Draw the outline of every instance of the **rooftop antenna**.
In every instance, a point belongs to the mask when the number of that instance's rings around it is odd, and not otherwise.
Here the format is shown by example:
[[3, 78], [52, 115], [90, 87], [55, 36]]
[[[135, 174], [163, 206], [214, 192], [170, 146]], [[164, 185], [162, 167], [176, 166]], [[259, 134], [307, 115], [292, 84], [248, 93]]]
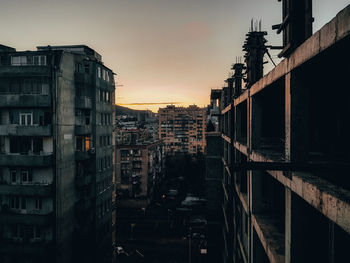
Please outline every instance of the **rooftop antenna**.
[[262, 25], [262, 20], [260, 18], [259, 23], [259, 33], [261, 31]]
[[251, 26], [250, 30], [252, 33], [253, 29], [253, 17], [251, 20]]

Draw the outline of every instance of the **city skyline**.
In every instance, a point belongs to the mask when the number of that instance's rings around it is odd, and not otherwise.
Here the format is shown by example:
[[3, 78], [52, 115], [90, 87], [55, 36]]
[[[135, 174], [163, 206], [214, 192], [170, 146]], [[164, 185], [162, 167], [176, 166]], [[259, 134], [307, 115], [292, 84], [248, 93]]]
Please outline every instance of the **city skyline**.
[[[242, 46], [252, 18], [262, 21], [262, 30], [268, 31], [268, 44], [281, 45], [281, 37], [271, 30], [271, 25], [281, 23], [281, 4], [276, 1], [234, 1], [224, 0], [216, 1], [198, 0], [164, 1], [152, 0], [144, 1], [106, 0], [98, 2], [77, 0], [69, 2], [65, 0], [59, 2], [36, 0], [22, 2], [18, 0], [11, 1], [3, 0], [0, 12], [0, 23], [7, 26], [1, 28], [2, 44], [15, 47], [19, 50], [34, 50], [36, 46], [51, 45], [86, 44], [101, 53], [106, 64], [116, 73], [117, 104], [139, 104], [127, 106], [136, 109], [148, 109], [156, 112], [159, 106], [155, 103], [179, 102], [178, 106], [186, 106], [193, 104], [203, 107], [209, 103], [207, 96], [211, 88], [220, 88], [224, 85], [223, 80], [227, 77], [230, 65], [235, 62], [236, 57], [242, 56]], [[326, 23], [340, 10], [349, 3], [345, 0], [338, 0], [331, 3], [325, 0], [313, 2], [314, 32]], [[270, 62], [264, 71], [268, 71], [273, 67]], [[272, 56], [276, 58], [277, 51]]]

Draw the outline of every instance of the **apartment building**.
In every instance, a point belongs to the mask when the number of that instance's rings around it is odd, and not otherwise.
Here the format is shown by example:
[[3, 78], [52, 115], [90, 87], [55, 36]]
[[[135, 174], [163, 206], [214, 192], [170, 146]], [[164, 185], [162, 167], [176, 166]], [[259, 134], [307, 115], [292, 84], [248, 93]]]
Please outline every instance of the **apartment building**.
[[[232, 68], [236, 73], [227, 80], [227, 86], [222, 89], [219, 107], [221, 114], [219, 124], [223, 146], [222, 153], [222, 183], [223, 187], [222, 210], [223, 220], [222, 227], [223, 237], [222, 254], [223, 262], [243, 262], [248, 263], [274, 262], [278, 263], [303, 262], [344, 262], [348, 260], [348, 250], [350, 246], [350, 181], [348, 176], [350, 157], [348, 152], [350, 144], [348, 118], [350, 110], [348, 101], [349, 97], [347, 65], [350, 58], [350, 5], [341, 11], [328, 23], [315, 33], [311, 34], [311, 0], [302, 1], [283, 1], [283, 23], [274, 27], [283, 33], [284, 46], [280, 55], [286, 58], [266, 75], [262, 74], [263, 57], [266, 50], [264, 37], [266, 33], [251, 29], [244, 45], [246, 64], [236, 63]], [[242, 68], [247, 70], [246, 85], [242, 85]]]
[[146, 141], [131, 141], [125, 142], [116, 146], [116, 177], [117, 201], [117, 208], [128, 208], [145, 209], [149, 203], [155, 186], [159, 182], [163, 175], [164, 161], [164, 156], [163, 145], [160, 140], [152, 141]]
[[167, 107], [159, 109], [158, 114], [159, 125], [158, 126], [158, 133], [159, 139], [163, 140], [165, 147], [165, 153], [171, 155], [176, 153], [195, 154], [200, 152], [204, 154], [205, 146], [206, 114], [206, 109], [197, 107], [196, 105], [191, 105], [188, 107], [176, 107], [173, 105], [168, 105]]
[[115, 90], [113, 72], [103, 64], [101, 55], [85, 45], [65, 46], [41, 46], [35, 51], [17, 51], [13, 48], [0, 45], [0, 237], [0, 262], [111, 262], [112, 227], [113, 155], [114, 96]]

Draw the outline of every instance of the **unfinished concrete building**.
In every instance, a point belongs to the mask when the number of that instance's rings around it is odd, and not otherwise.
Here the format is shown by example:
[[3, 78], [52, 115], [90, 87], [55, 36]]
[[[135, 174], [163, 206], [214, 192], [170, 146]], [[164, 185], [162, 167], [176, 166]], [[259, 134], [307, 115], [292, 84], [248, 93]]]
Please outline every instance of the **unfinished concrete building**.
[[[223, 165], [222, 183], [223, 187], [223, 262], [261, 263], [266, 262], [284, 263], [317, 262], [348, 262], [348, 250], [350, 246], [350, 187], [349, 170], [350, 156], [349, 152], [350, 144], [348, 119], [350, 114], [349, 99], [350, 95], [347, 64], [350, 60], [350, 5], [341, 11], [329, 23], [312, 35], [310, 30], [311, 16], [311, 0], [304, 1], [283, 1], [283, 23], [274, 27], [283, 34], [284, 44], [280, 55], [286, 58], [266, 75], [262, 76], [263, 55], [259, 57], [253, 49], [260, 45], [250, 45], [254, 38], [263, 38], [265, 34], [253, 31], [248, 33], [244, 48], [246, 52], [246, 65], [236, 63], [233, 68], [236, 72], [221, 93], [220, 105], [221, 115], [219, 128], [223, 143], [222, 161]], [[238, 71], [245, 67], [247, 71], [247, 86], [242, 86], [242, 76]], [[262, 67], [254, 72], [254, 68], [251, 63]], [[264, 49], [264, 40], [260, 48]]]
[[0, 262], [111, 262], [111, 212], [112, 206], [113, 146], [114, 98], [115, 87], [112, 70], [103, 65], [101, 56], [92, 49], [84, 45], [74, 46], [38, 46], [36, 51], [24, 51], [18, 52], [13, 48], [0, 45], [0, 237]]
[[204, 153], [205, 147], [206, 115], [206, 109], [197, 107], [196, 105], [191, 105], [188, 107], [175, 107], [174, 105], [170, 105], [164, 108], [160, 108], [158, 112], [158, 121], [159, 119], [158, 131], [159, 139], [163, 141], [165, 145], [165, 153], [171, 155], [178, 153], [185, 154], [189, 154]]

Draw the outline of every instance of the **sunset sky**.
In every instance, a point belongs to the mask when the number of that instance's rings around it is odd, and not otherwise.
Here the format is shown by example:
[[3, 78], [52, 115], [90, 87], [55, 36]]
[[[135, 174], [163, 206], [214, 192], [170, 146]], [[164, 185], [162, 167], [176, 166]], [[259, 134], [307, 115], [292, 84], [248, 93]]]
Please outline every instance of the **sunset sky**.
[[[268, 31], [268, 44], [281, 45], [281, 37], [271, 30], [271, 25], [281, 23], [281, 3], [275, 0], [98, 0], [0, 0], [0, 44], [11, 46], [19, 50], [34, 50], [36, 46], [45, 45], [86, 44], [101, 54], [106, 65], [117, 73], [116, 80], [117, 84], [116, 97], [117, 104], [180, 102], [179, 105], [196, 104], [203, 107], [209, 103], [210, 88], [221, 88], [228, 75], [231, 66], [237, 56], [242, 56], [242, 46], [251, 18], [262, 19], [263, 30]], [[327, 22], [349, 3], [349, 0], [313, 0], [314, 32]], [[130, 105], [131, 108], [156, 110], [160, 105]], [[270, 70], [273, 66], [269, 63], [266, 70]]]

